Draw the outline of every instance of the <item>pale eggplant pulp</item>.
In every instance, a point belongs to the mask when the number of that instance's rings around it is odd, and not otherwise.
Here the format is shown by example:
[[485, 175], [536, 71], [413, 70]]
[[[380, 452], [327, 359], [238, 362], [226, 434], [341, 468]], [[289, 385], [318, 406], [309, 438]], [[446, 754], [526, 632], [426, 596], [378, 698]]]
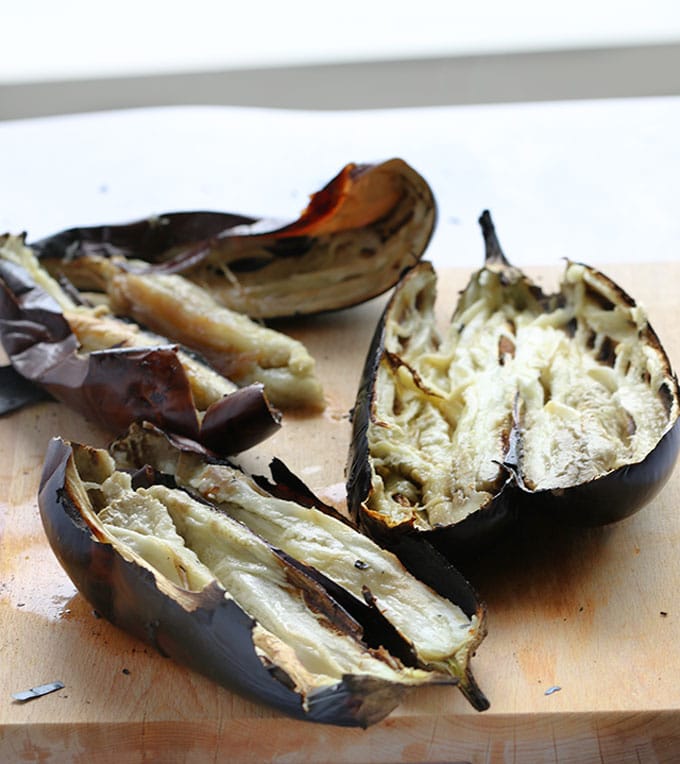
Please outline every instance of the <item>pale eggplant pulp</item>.
[[486, 545], [522, 517], [537, 516], [571, 524], [603, 525], [628, 517], [650, 501], [670, 477], [680, 446], [678, 383], [666, 355], [643, 310], [612, 281], [596, 270], [575, 262], [567, 263], [559, 294], [548, 295], [504, 259], [488, 216], [482, 218], [487, 246], [487, 266], [474, 274], [459, 300], [448, 326], [441, 333], [435, 323], [436, 275], [429, 263], [422, 263], [403, 279], [382, 315], [368, 355], [353, 415], [353, 438], [348, 467], [349, 508], [366, 531], [386, 544], [404, 534], [415, 534], [431, 542], [456, 559], [474, 544]]
[[[38, 500], [47, 537], [62, 566], [91, 605], [111, 622], [157, 648], [163, 654], [256, 701], [265, 703], [295, 718], [346, 726], [368, 726], [387, 716], [412, 688], [435, 684], [461, 684], [469, 674], [468, 655], [483, 637], [483, 612], [468, 617], [459, 606], [414, 579], [393, 556], [372, 544], [373, 554], [399, 578], [397, 592], [426, 592], [425, 607], [437, 606], [424, 646], [413, 644], [399, 630], [409, 603], [378, 605], [386, 596], [377, 571], [365, 571], [366, 588], [359, 597], [308, 562], [286, 551], [285, 532], [276, 544], [249, 527], [243, 517], [264, 517], [286, 505], [294, 507], [288, 530], [293, 537], [297, 523], [313, 538], [315, 533], [297, 513], [316, 512], [321, 534], [333, 516], [277, 497], [237, 470], [207, 456], [201, 447], [183, 440], [181, 446], [147, 424], [146, 429], [162, 440], [165, 467], [173, 460], [191, 465], [190, 473], [212, 481], [209, 500], [199, 486], [182, 489], [172, 475], [162, 475], [147, 465], [137, 472], [119, 469], [107, 452], [54, 439], [47, 454]], [[369, 540], [346, 523], [343, 527], [357, 545], [354, 563], [367, 555]], [[299, 494], [299, 485], [293, 480], [287, 488], [278, 484], [276, 493]], [[119, 443], [113, 453], [130, 455], [136, 448]], [[480, 691], [476, 694], [479, 708], [488, 705]], [[353, 565], [348, 578], [363, 571]], [[223, 489], [223, 502], [213, 498]], [[240, 507], [241, 518], [230, 516]]]
[[283, 224], [259, 218], [213, 212], [188, 212], [170, 213], [127, 224], [70, 229], [31, 244], [43, 263], [53, 274], [63, 274], [81, 289], [105, 289], [97, 262], [104, 257], [142, 273], [181, 274], [205, 290], [220, 304], [248, 316], [263, 319], [308, 315], [346, 308], [364, 302], [392, 288], [403, 273], [419, 261], [430, 240], [436, 220], [436, 203], [428, 183], [403, 160], [395, 159], [374, 165], [347, 165], [325, 187], [311, 196], [310, 203], [297, 220]]

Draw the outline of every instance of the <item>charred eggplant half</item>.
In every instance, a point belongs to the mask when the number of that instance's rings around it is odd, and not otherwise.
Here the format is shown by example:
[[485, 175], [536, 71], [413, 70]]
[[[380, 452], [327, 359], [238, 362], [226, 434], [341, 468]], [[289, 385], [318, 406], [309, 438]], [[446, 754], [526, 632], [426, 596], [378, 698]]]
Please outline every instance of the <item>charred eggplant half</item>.
[[[0, 236], [0, 258], [23, 268], [38, 286], [58, 302], [68, 322], [84, 349], [99, 350], [117, 345], [136, 346], [157, 342], [148, 332], [153, 332], [190, 350], [192, 354], [185, 353], [183, 363], [195, 377], [205, 381], [212, 375], [211, 386], [236, 388], [256, 383], [262, 384], [271, 403], [279, 408], [318, 411], [325, 407], [323, 388], [316, 374], [315, 362], [304, 345], [297, 340], [218, 304], [206, 291], [179, 275], [150, 273], [143, 275], [130, 273], [110, 260], [92, 256], [90, 266], [105, 275], [106, 295], [82, 295], [63, 275], [58, 281], [41, 266], [33, 250], [25, 245], [21, 236]], [[198, 363], [191, 359], [191, 354], [200, 356], [205, 362], [199, 374], [196, 370]], [[82, 303], [92, 301], [95, 308]]]
[[238, 388], [199, 359], [181, 350], [178, 346], [97, 310], [78, 305], [45, 271], [31, 266], [32, 256], [20, 237], [0, 237], [0, 339], [12, 366], [6, 367], [2, 395], [4, 414], [37, 396], [31, 392], [36, 386], [89, 418], [115, 435], [125, 431], [132, 421], [149, 420], [171, 431], [199, 441], [216, 452], [233, 454], [247, 449], [275, 433], [280, 426], [281, 413], [270, 405], [261, 383]]
[[637, 511], [655, 496], [672, 472], [680, 445], [678, 382], [660, 342], [641, 307], [615, 283], [594, 268], [568, 261], [558, 294], [547, 294], [503, 256], [490, 215], [486, 211], [480, 219], [486, 245], [486, 266], [472, 275], [445, 330], [438, 329], [435, 315], [436, 275], [429, 263], [421, 263], [399, 284], [377, 327], [367, 359], [353, 417], [353, 438], [348, 464], [347, 483], [351, 512], [371, 535], [387, 541], [408, 533], [428, 539], [448, 554], [458, 554], [473, 542], [485, 543], [520, 517], [534, 512], [553, 521], [590, 525], [610, 524]]
[[[225, 462], [208, 458], [198, 444], [170, 437], [149, 424], [136, 425], [107, 451], [54, 439], [48, 447], [38, 501], [45, 532], [57, 557], [81, 593], [102, 616], [169, 656], [232, 690], [300, 719], [331, 724], [366, 727], [388, 715], [411, 688], [434, 684], [458, 684], [478, 710], [489, 706], [469, 670], [469, 657], [484, 636], [484, 612], [465, 583], [451, 577], [452, 569], [443, 561], [436, 574], [442, 595], [409, 573], [395, 556], [379, 547], [319, 501], [278, 462], [275, 483], [249, 476]], [[458, 590], [458, 600], [451, 599], [450, 589]]]
[[418, 261], [428, 245], [435, 224], [436, 204], [428, 183], [402, 159], [394, 159], [377, 164], [347, 164], [326, 186], [311, 196], [310, 202], [297, 220], [284, 224], [264, 219], [217, 212], [189, 212], [169, 213], [126, 224], [73, 228], [31, 244], [46, 267], [54, 274], [64, 274], [80, 289], [106, 289], [107, 272], [99, 266], [99, 258], [115, 258], [119, 264], [137, 272], [180, 273], [209, 292], [218, 303], [246, 315], [262, 319], [318, 313], [357, 305], [390, 289], [404, 272]]

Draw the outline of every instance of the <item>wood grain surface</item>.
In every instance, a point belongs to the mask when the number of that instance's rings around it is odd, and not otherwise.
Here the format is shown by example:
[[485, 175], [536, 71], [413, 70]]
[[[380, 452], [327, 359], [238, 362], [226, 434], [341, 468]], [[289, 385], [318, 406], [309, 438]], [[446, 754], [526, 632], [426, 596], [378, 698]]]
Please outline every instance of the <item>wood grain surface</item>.
[[[0, 762], [353, 762], [514, 762], [638, 764], [680, 761], [680, 469], [652, 503], [632, 518], [606, 528], [556, 532], [552, 529], [522, 533], [465, 571], [489, 607], [489, 634], [473, 661], [474, 674], [491, 701], [491, 709], [479, 715], [453, 687], [416, 690], [389, 718], [365, 731], [297, 722], [240, 698], [163, 657], [95, 616], [61, 569], [46, 543], [38, 515], [36, 493], [45, 447], [54, 434], [104, 447], [111, 437], [57, 403], [45, 403], [0, 420]], [[344, 471], [350, 428], [348, 419], [368, 343], [384, 301], [383, 297], [357, 308], [308, 320], [283, 322], [277, 327], [305, 341], [315, 357], [329, 400], [325, 414], [310, 418], [286, 416], [281, 433], [242, 457], [244, 465], [262, 474], [272, 456], [279, 456], [323, 497], [342, 508]], [[602, 269], [644, 305], [676, 368], [680, 363], [680, 326], [678, 304], [680, 262], [660, 265], [620, 265]], [[445, 321], [469, 273], [454, 269], [440, 275], [439, 313]], [[23, 704], [12, 701], [11, 693], [56, 680], [64, 682], [63, 690]], [[556, 285], [558, 268], [527, 269], [551, 290]]]

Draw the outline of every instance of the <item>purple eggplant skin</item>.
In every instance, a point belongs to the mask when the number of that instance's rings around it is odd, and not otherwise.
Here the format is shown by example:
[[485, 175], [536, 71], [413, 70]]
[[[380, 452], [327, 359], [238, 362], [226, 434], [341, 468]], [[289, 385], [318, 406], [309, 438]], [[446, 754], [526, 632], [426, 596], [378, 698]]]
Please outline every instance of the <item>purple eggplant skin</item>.
[[551, 518], [567, 526], [596, 527], [618, 522], [634, 514], [652, 501], [668, 481], [675, 467], [680, 449], [680, 418], [662, 438], [652, 452], [642, 461], [626, 465], [597, 479], [562, 490], [531, 491], [527, 489], [517, 489], [514, 499], [519, 512]]
[[106, 226], [74, 227], [52, 235], [30, 245], [43, 260], [60, 260], [69, 252], [78, 255], [93, 254], [106, 256], [121, 255], [128, 257], [139, 257], [142, 252], [152, 262], [159, 260], [163, 254], [176, 248], [190, 245], [195, 242], [214, 237], [223, 232], [239, 226], [251, 226], [257, 222], [256, 218], [220, 212], [203, 211], [169, 213], [120, 225]]
[[[664, 369], [663, 382], [656, 394], [667, 411], [669, 424], [654, 446], [644, 457], [618, 467], [605, 474], [561, 488], [537, 489], [525, 483], [521, 477], [516, 445], [513, 440], [520, 428], [516, 421], [509, 437], [505, 456], [497, 462], [500, 466], [496, 487], [490, 499], [479, 508], [458, 521], [429, 528], [416, 528], [413, 518], [402, 522], [393, 521], [369, 506], [372, 489], [372, 474], [368, 430], [376, 421], [376, 382], [381, 365], [400, 363], [385, 349], [386, 328], [397, 301], [396, 292], [387, 305], [378, 323], [368, 350], [352, 416], [352, 435], [346, 471], [348, 506], [351, 514], [364, 531], [384, 545], [395, 550], [403, 537], [434, 546], [455, 563], [493, 544], [522, 522], [545, 522], [567, 526], [599, 526], [617, 522], [637, 512], [654, 498], [667, 482], [675, 466], [680, 448], [679, 388], [677, 378], [652, 327], [648, 323], [640, 332], [639, 341], [644, 342], [657, 354]], [[486, 245], [486, 265], [497, 270], [518, 273], [507, 261], [498, 243], [490, 216], [485, 212], [480, 219]], [[636, 307], [634, 300], [609, 279], [594, 269], [584, 266], [597, 283], [605, 284], [623, 306]], [[405, 281], [427, 271], [434, 280], [434, 271], [429, 263], [422, 262], [403, 277]], [[538, 301], [560, 300], [561, 296], [544, 295], [538, 287], [531, 285], [533, 296]], [[452, 470], [456, 467], [454, 454]]]
[[200, 418], [195, 406], [189, 380], [179, 358], [178, 346], [169, 344], [140, 348], [115, 348], [84, 354], [79, 352], [77, 340], [57, 303], [33, 281], [24, 269], [4, 260], [0, 265], [0, 340], [16, 373], [12, 377], [14, 384], [11, 390], [3, 390], [4, 414], [40, 397], [36, 394], [17, 395], [20, 376], [29, 390], [35, 385], [114, 434], [122, 432], [134, 421], [148, 420], [176, 433], [198, 440], [217, 452], [233, 454], [246, 450], [279, 431], [281, 414], [270, 405], [260, 384], [246, 386], [214, 402]]
[[256, 654], [251, 635], [255, 622], [232, 600], [225, 599], [223, 590], [217, 584], [197, 593], [175, 587], [172, 596], [160, 591], [151, 571], [123, 558], [106, 539], [97, 539], [81, 514], [78, 497], [70, 491], [67, 470], [73, 469], [74, 453], [72, 446], [59, 439], [53, 439], [48, 447], [39, 492], [39, 507], [46, 535], [57, 558], [77, 588], [97, 612], [117, 626], [154, 647], [162, 654], [259, 703], [264, 703], [294, 718], [333, 725], [365, 727], [381, 719], [401, 698], [406, 689], [370, 678], [346, 677], [342, 682], [310, 694], [303, 708], [301, 696], [266, 669]]
[[283, 223], [265, 218], [206, 211], [168, 213], [128, 223], [71, 228], [30, 244], [43, 264], [53, 275], [64, 274], [79, 288], [102, 289], [101, 275], [88, 266], [88, 258], [115, 257], [120, 266], [164, 273], [179, 273], [201, 285], [220, 303], [254, 318], [269, 319], [328, 312], [360, 304], [387, 291], [420, 259], [428, 246], [436, 223], [437, 210], [434, 196], [426, 180], [400, 158], [374, 164], [348, 164], [321, 189], [312, 195], [309, 204], [295, 221]]

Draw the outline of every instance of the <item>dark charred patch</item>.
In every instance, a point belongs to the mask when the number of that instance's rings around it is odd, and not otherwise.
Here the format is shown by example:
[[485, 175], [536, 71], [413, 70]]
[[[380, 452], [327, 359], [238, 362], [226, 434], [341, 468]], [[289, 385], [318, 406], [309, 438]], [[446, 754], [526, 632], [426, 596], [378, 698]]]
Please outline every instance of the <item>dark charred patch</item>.
[[176, 482], [172, 476], [162, 473], [149, 465], [145, 465], [131, 474], [131, 486], [135, 491], [139, 488], [148, 488], [154, 485], [163, 485], [170, 488], [176, 488]]
[[424, 290], [420, 290], [417, 294], [414, 303], [415, 310], [420, 313], [424, 312], [427, 308], [429, 304], [430, 300], [430, 295]]
[[550, 296], [543, 294], [542, 290], [538, 286], [534, 285], [531, 289], [533, 295], [545, 308], [547, 313], [564, 307], [567, 303], [567, 296], [561, 292]]
[[614, 367], [616, 360], [616, 349], [619, 343], [608, 336], [605, 336], [600, 344], [600, 346], [596, 357], [598, 361], [612, 367]]
[[321, 623], [339, 633], [352, 636], [361, 642], [363, 638], [363, 630], [360, 624], [353, 618], [347, 612], [341, 605], [330, 596], [323, 586], [308, 574], [302, 565], [280, 551], [275, 551], [279, 557], [286, 580], [290, 583], [294, 590], [299, 590], [305, 604], [309, 610], [323, 617]]
[[280, 683], [285, 687], [292, 691], [296, 691], [296, 685], [290, 675], [279, 666], [271, 663], [265, 656], [260, 656], [264, 667], [272, 677], [274, 679]]
[[250, 273], [255, 272], [267, 267], [273, 262], [273, 258], [262, 255], [261, 256], [253, 255], [254, 256], [239, 258], [228, 263], [229, 270], [236, 274], [243, 273]]
[[608, 311], [613, 311], [616, 306], [610, 299], [601, 292], [597, 290], [591, 285], [585, 282], [584, 281], [585, 291], [588, 298], [602, 309]]
[[380, 237], [383, 241], [391, 238], [412, 221], [414, 213], [413, 208], [409, 206], [405, 210], [401, 211], [398, 204], [396, 211], [385, 219], [376, 225]]
[[[404, 665], [411, 666], [417, 665], [416, 657], [412, 647], [401, 635], [389, 620], [380, 611], [368, 586], [362, 586], [363, 602], [315, 569], [307, 566], [278, 550], [282, 559], [291, 566], [291, 573], [287, 580], [296, 582], [295, 587], [301, 590], [306, 605], [313, 612], [321, 614], [325, 619], [325, 625], [330, 629], [352, 637], [373, 650], [390, 651], [375, 654], [390, 663], [389, 654], [398, 658]], [[370, 566], [358, 559], [354, 566], [361, 570], [368, 570]]]
[[311, 250], [315, 244], [315, 240], [307, 236], [294, 236], [292, 237], [283, 237], [278, 239], [266, 248], [275, 258], [293, 258], [302, 256]]
[[563, 329], [566, 335], [571, 338], [575, 337], [578, 326], [578, 322], [576, 318], [573, 318], [564, 325]]
[[427, 386], [418, 372], [408, 363], [404, 359], [398, 355], [389, 351], [385, 351], [383, 356], [394, 376], [400, 367], [407, 369], [416, 387], [425, 395], [435, 397], [439, 397], [436, 393]]
[[392, 493], [391, 498], [398, 504], [405, 507], [412, 507], [410, 500], [404, 495], [400, 493]]
[[658, 395], [664, 406], [667, 415], [672, 415], [674, 400], [674, 395], [668, 382], [664, 382], [660, 387], [658, 391]]

